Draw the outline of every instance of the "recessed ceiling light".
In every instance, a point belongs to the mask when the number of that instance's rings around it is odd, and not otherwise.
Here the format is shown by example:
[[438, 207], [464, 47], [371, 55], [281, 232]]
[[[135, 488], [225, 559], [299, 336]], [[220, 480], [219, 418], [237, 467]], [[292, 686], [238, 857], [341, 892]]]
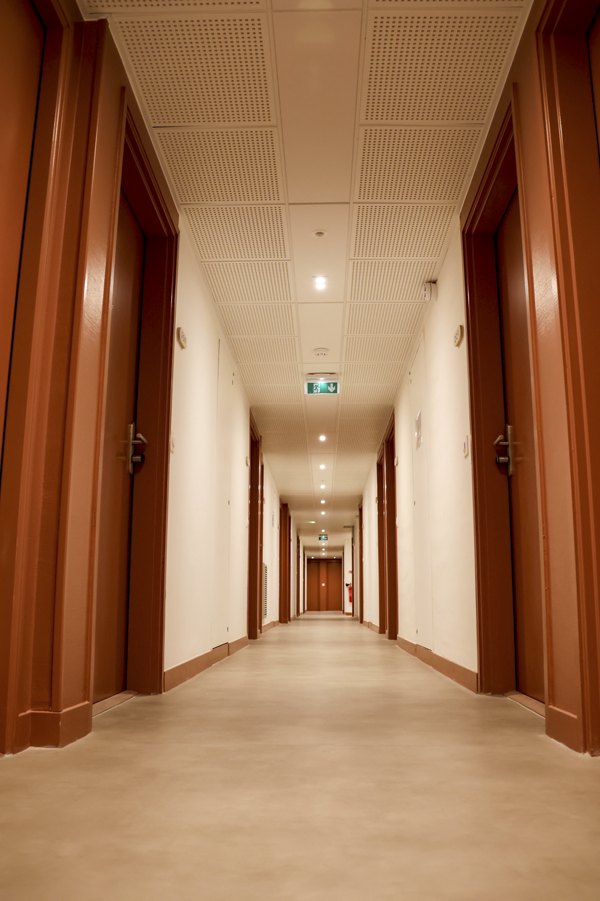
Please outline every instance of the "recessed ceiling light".
[[307, 524], [316, 524], [316, 521], [308, 521]]
[[323, 490], [326, 488], [326, 484], [325, 483], [321, 483], [320, 485], [320, 489]]
[[326, 511], [321, 511], [321, 515], [323, 516], [326, 515]]
[[319, 467], [320, 470], [324, 470], [326, 469], [326, 465], [324, 464], [320, 464]]
[[325, 527], [324, 529], [323, 527], [321, 530], [322, 533], [325, 533], [326, 531]]
[[324, 291], [327, 287], [328, 280], [326, 276], [322, 275], [315, 275], [313, 278], [313, 283], [315, 290], [320, 291]]
[[326, 502], [325, 499], [321, 499], [320, 502], [323, 506]]
[[323, 434], [319, 435], [319, 440], [320, 442], [324, 442], [327, 440], [327, 436]]

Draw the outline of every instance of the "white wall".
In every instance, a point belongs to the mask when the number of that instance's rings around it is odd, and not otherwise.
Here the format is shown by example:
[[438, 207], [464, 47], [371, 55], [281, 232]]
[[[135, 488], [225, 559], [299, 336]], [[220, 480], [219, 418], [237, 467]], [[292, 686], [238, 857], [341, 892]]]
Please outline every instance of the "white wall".
[[[455, 347], [453, 339], [458, 326], [465, 323], [465, 302], [459, 222], [457, 218], [453, 224], [451, 242], [438, 278], [437, 299], [430, 304], [419, 343], [398, 395], [395, 407], [397, 471], [398, 576], [399, 590], [399, 635], [471, 670], [477, 670], [475, 575], [467, 347], [465, 338], [459, 348]], [[417, 449], [415, 437], [415, 418], [421, 412], [422, 445]], [[463, 455], [466, 441], [469, 456]]]
[[264, 620], [266, 622], [279, 621], [279, 532], [280, 498], [272, 475], [266, 459], [264, 465], [264, 491], [263, 562], [268, 568], [268, 590], [267, 615]]
[[363, 494], [363, 508], [364, 562], [363, 584], [364, 596], [364, 620], [379, 626], [379, 593], [377, 523], [377, 466], [375, 458], [367, 480]]
[[248, 525], [247, 518], [249, 431], [248, 403], [224, 335], [214, 311], [208, 290], [182, 221], [177, 283], [176, 324], [184, 329], [188, 340], [185, 351], [175, 344], [172, 404], [172, 450], [169, 483], [169, 508], [167, 554], [165, 648], [165, 669], [201, 655], [223, 642], [236, 640], [246, 634], [247, 608], [247, 565]]

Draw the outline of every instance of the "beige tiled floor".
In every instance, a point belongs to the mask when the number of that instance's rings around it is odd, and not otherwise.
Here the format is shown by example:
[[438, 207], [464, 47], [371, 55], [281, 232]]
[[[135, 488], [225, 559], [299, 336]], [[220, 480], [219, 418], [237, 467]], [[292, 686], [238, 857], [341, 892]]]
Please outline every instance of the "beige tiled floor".
[[165, 696], [134, 699], [95, 719], [93, 735], [62, 751], [34, 750], [0, 761], [0, 898], [21, 901], [204, 899], [208, 901], [311, 899], [528, 900], [600, 899], [600, 761], [578, 756], [544, 737], [541, 719], [508, 700], [473, 696], [349, 618], [304, 619], [268, 632], [262, 640]]

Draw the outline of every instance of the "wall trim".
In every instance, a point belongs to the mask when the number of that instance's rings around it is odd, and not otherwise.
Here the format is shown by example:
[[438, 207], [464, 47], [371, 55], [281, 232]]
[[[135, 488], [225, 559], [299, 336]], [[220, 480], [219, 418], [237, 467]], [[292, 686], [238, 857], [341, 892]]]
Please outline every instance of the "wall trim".
[[234, 654], [250, 644], [247, 635], [232, 642], [220, 645], [207, 652], [173, 667], [165, 671], [163, 675], [163, 691], [168, 691], [186, 682], [218, 662]]
[[397, 643], [401, 649], [417, 658], [434, 669], [472, 692], [477, 693], [478, 689], [478, 674], [461, 665], [447, 659], [426, 648], [398, 636]]
[[91, 702], [86, 701], [60, 711], [46, 710], [29, 710], [18, 717], [17, 733], [24, 744], [36, 747], [63, 747], [83, 737], [89, 733], [91, 728], [92, 708]]
[[262, 631], [263, 633], [279, 625], [279, 621], [270, 621], [272, 622], [264, 623], [262, 627]]
[[381, 629], [379, 625], [366, 620], [363, 620], [362, 624], [371, 630], [379, 634], [384, 634], [384, 630]]

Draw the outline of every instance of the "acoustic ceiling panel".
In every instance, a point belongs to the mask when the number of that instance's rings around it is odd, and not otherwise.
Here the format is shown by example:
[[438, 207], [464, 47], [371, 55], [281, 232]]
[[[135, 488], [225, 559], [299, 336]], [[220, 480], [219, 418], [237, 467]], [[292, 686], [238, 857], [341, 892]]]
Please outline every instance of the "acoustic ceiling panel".
[[231, 337], [229, 340], [235, 357], [239, 363], [292, 362], [296, 360], [296, 350], [295, 339], [288, 337]]
[[409, 261], [395, 260], [355, 260], [350, 262], [350, 288], [349, 301], [354, 302], [398, 302], [407, 301], [418, 302], [422, 300], [424, 282], [431, 280], [436, 276], [436, 260], [413, 260]]
[[392, 362], [402, 362], [406, 360], [411, 344], [411, 338], [399, 336], [390, 337], [386, 336], [362, 336], [358, 337], [349, 337], [346, 341], [344, 357], [346, 361], [343, 368], [344, 382], [348, 376], [350, 371], [354, 371], [354, 367], [349, 367], [349, 362], [356, 363], [379, 362], [385, 364]]
[[470, 168], [482, 131], [480, 127], [407, 127], [403, 128], [381, 127], [360, 128], [360, 137], [358, 181], [355, 200], [360, 201], [432, 202], [453, 203], [457, 202], [464, 184], [465, 174]]
[[215, 300], [218, 304], [241, 303], [278, 303], [289, 302], [292, 298], [290, 284], [289, 264], [285, 262], [252, 262], [222, 263], [204, 263], [204, 270]]
[[428, 205], [410, 204], [356, 204], [353, 211], [353, 258], [365, 258], [369, 259], [388, 258], [438, 259], [444, 246], [455, 207], [450, 204], [432, 204]]
[[398, 387], [395, 383], [390, 383], [386, 385], [378, 384], [359, 383], [347, 384], [344, 383], [344, 397], [345, 401], [355, 404], [371, 404], [384, 402], [390, 405], [394, 402], [397, 393]]
[[353, 304], [348, 306], [347, 334], [351, 336], [363, 335], [368, 336], [379, 335], [395, 336], [399, 335], [410, 336], [415, 335], [421, 322], [427, 305], [423, 304]]
[[224, 305], [219, 307], [219, 313], [229, 336], [294, 336], [296, 331], [292, 304], [284, 305], [277, 304], [257, 305], [241, 304], [243, 305]]
[[298, 368], [295, 363], [259, 362], [244, 362], [238, 361], [240, 364], [238, 368], [243, 382], [247, 386], [263, 385], [267, 386], [274, 384], [293, 386], [298, 386], [299, 382]]
[[266, 5], [266, 0], [83, 0], [82, 4], [89, 14], [96, 15], [115, 13], [148, 13], [198, 10], [202, 11], [229, 10], [237, 11], [247, 9], [264, 9]]
[[486, 119], [520, 21], [519, 11], [507, 9], [491, 14], [488, 7], [485, 11], [467, 10], [446, 15], [434, 15], [427, 11], [399, 13], [371, 13], [367, 39], [367, 77], [361, 116], [363, 122], [430, 122], [483, 123]]
[[369, 6], [381, 9], [389, 8], [397, 10], [399, 8], [413, 9], [416, 7], [439, 9], [455, 9], [461, 7], [471, 8], [475, 7], [479, 7], [483, 9], [492, 9], [495, 7], [523, 7], [529, 0], [369, 0]]
[[284, 260], [289, 255], [286, 225], [283, 206], [190, 206], [185, 209], [197, 249], [202, 259], [207, 261], [232, 260]]
[[[392, 384], [398, 387], [405, 367], [405, 362], [377, 362], [373, 363], [358, 363], [344, 364], [344, 386], [351, 385], [383, 385]], [[346, 394], [343, 401], [348, 402]]]
[[215, 202], [268, 203], [282, 201], [281, 165], [275, 129], [212, 129], [211, 130], [157, 129], [156, 136], [170, 171], [178, 202], [183, 204]]
[[145, 107], [154, 126], [172, 127], [177, 125], [224, 124], [274, 124], [274, 107], [269, 72], [267, 21], [263, 14], [161, 18], [139, 17], [117, 20], [112, 24], [117, 37], [126, 52]]
[[245, 385], [246, 391], [250, 405], [287, 404], [292, 404], [302, 402], [302, 391], [299, 385], [280, 384], [275, 379], [272, 383], [264, 385], [248, 384]]

